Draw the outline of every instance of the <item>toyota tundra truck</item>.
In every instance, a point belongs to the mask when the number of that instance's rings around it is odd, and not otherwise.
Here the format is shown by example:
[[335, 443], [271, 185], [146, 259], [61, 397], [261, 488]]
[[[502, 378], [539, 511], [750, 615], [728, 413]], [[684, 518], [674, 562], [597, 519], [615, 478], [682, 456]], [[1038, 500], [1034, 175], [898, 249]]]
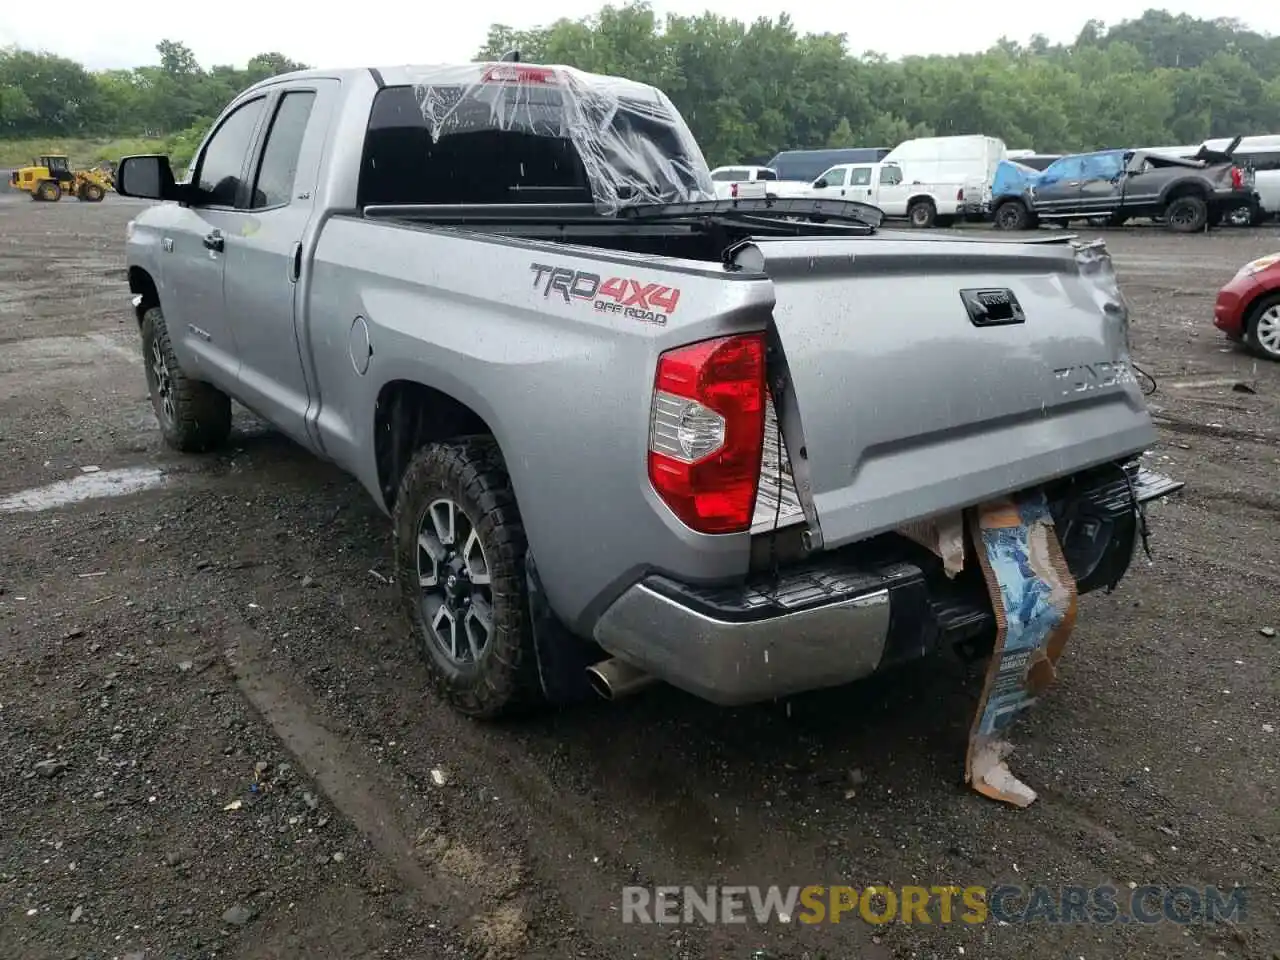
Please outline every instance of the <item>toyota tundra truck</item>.
[[939, 550], [917, 532], [1000, 495], [1043, 490], [1080, 592], [1116, 586], [1146, 530], [1144, 504], [1181, 486], [1139, 465], [1155, 434], [1129, 355], [1129, 316], [1104, 247], [1065, 240], [886, 233], [874, 207], [832, 199], [716, 199], [704, 155], [671, 100], [651, 85], [515, 60], [452, 67], [310, 70], [261, 81], [235, 98], [216, 120], [181, 182], [164, 156], [130, 156], [119, 162], [117, 192], [153, 201], [127, 227], [127, 262], [148, 388], [165, 441], [180, 452], [211, 451], [230, 436], [233, 399], [315, 454], [355, 476], [391, 520], [396, 580], [412, 636], [443, 699], [467, 715], [489, 719], [538, 702], [621, 696], [659, 680], [717, 704], [738, 705], [843, 684], [936, 651], [983, 657], [995, 637], [995, 618], [977, 565]]

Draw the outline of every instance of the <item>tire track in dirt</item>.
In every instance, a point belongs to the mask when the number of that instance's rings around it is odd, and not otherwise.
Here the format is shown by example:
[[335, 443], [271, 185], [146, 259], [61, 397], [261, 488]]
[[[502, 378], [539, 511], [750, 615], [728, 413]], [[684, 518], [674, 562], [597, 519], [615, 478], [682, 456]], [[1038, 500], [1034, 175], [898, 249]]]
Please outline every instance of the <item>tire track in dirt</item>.
[[1251, 430], [1219, 424], [1211, 424], [1162, 412], [1152, 415], [1153, 422], [1159, 427], [1173, 433], [1227, 439], [1232, 439], [1272, 446], [1280, 446], [1280, 436], [1256, 430]]
[[521, 892], [519, 865], [493, 863], [466, 843], [425, 829], [412, 841], [393, 805], [382, 796], [377, 786], [383, 778], [374, 766], [354, 751], [350, 741], [330, 731], [307, 705], [308, 696], [298, 685], [271, 668], [263, 653], [266, 642], [246, 625], [228, 626], [229, 645], [223, 650], [237, 687], [330, 800], [365, 836], [396, 876], [431, 910], [441, 916], [486, 958], [519, 956], [528, 939], [527, 903]]

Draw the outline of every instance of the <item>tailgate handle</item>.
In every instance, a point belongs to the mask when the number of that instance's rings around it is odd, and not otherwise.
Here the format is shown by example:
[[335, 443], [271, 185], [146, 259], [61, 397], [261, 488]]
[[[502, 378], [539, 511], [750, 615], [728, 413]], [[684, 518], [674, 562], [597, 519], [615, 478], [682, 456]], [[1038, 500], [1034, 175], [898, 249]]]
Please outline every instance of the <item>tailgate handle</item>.
[[984, 327], [1025, 323], [1025, 315], [1013, 291], [1006, 288], [992, 288], [974, 289], [960, 289], [960, 295], [974, 326]]

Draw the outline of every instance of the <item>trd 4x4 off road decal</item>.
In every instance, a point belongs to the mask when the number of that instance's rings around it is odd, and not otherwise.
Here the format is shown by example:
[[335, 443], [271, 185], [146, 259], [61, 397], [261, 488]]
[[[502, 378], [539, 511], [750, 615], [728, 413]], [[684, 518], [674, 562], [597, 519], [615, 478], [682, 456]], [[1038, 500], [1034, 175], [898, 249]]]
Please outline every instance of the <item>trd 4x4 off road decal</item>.
[[677, 307], [681, 293], [679, 289], [626, 277], [603, 277], [598, 274], [533, 262], [531, 269], [534, 273], [534, 287], [541, 287], [543, 296], [562, 295], [565, 302], [584, 301], [590, 302], [596, 311], [619, 314], [627, 318], [660, 325], [665, 324]]

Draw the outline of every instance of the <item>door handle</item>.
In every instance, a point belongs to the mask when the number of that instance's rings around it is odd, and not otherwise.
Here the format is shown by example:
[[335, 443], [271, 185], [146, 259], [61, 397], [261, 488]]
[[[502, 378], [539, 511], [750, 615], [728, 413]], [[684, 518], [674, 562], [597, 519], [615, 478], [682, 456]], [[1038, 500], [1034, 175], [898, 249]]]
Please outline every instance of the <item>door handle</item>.
[[223, 251], [225, 247], [225, 241], [223, 236], [219, 230], [214, 230], [203, 238], [203, 243], [204, 247], [212, 251], [219, 252]]

